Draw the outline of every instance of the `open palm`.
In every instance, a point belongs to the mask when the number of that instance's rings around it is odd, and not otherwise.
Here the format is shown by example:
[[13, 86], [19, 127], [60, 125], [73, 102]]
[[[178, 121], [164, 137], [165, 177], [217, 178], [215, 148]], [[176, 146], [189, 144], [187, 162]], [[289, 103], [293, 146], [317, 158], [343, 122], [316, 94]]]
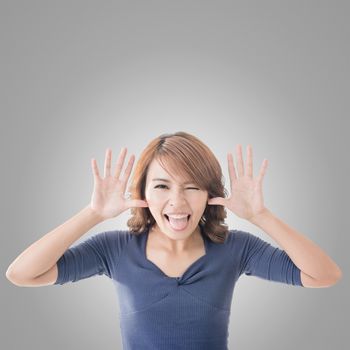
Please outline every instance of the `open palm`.
[[120, 177], [126, 156], [127, 148], [123, 147], [119, 155], [116, 166], [115, 172], [111, 174], [111, 165], [112, 151], [109, 147], [106, 152], [104, 167], [104, 176], [101, 178], [98, 168], [96, 160], [92, 159], [91, 164], [94, 177], [94, 187], [90, 205], [92, 209], [105, 219], [114, 217], [126, 210], [133, 207], [148, 207], [148, 202], [144, 200], [124, 198], [128, 180], [130, 176], [135, 158], [132, 154], [122, 177], [121, 175]]
[[255, 216], [263, 212], [265, 209], [262, 190], [262, 183], [266, 170], [268, 162], [266, 158], [263, 162], [258, 177], [254, 178], [253, 175], [253, 170], [252, 149], [251, 145], [247, 145], [247, 162], [245, 170], [244, 168], [242, 152], [242, 147], [239, 143], [236, 148], [237, 152], [237, 163], [238, 177], [236, 173], [233, 161], [233, 157], [231, 153], [227, 153], [228, 166], [230, 182], [231, 195], [227, 198], [219, 197], [215, 197], [208, 200], [208, 205], [221, 205], [225, 206], [235, 214], [241, 218], [249, 220]]

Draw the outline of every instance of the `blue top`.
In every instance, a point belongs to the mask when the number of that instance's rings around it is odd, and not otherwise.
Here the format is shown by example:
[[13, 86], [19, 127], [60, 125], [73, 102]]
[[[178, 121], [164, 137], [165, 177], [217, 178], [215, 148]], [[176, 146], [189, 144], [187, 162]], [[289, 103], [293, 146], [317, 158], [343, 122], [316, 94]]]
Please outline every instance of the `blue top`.
[[254, 276], [268, 280], [298, 286], [302, 286], [299, 268], [294, 264], [285, 251], [273, 246], [253, 234], [238, 230], [230, 230], [226, 240], [223, 244], [212, 242], [203, 232], [200, 225], [206, 253], [191, 264], [181, 277], [170, 277], [146, 257], [146, 244], [149, 233], [148, 229], [137, 236], [129, 231], [107, 231], [96, 234], [75, 246], [70, 247], [57, 262], [58, 272], [57, 284], [64, 284], [68, 282], [74, 282], [97, 275], [105, 275], [111, 279], [116, 288], [120, 308], [120, 326], [124, 350], [227, 350], [229, 318], [233, 292], [236, 282], [242, 274]]

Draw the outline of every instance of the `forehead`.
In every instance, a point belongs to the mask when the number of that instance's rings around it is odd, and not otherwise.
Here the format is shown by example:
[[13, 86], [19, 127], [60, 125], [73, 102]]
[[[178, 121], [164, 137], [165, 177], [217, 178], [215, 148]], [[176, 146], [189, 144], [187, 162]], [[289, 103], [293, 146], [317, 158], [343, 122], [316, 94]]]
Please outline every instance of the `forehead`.
[[167, 168], [165, 170], [157, 159], [153, 159], [149, 166], [147, 174], [147, 182], [152, 182], [152, 180], [156, 178], [159, 179], [166, 179], [173, 182], [183, 183], [188, 182], [192, 182], [192, 178], [191, 180], [188, 176], [182, 176], [179, 174], [175, 174], [171, 172], [172, 168], [170, 163], [164, 162], [164, 166]]

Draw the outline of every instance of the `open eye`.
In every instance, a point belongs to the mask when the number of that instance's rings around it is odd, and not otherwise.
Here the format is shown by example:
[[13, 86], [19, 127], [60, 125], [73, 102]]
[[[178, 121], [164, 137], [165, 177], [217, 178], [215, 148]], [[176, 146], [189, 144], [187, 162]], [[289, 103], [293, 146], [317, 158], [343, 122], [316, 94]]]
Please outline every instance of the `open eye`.
[[[166, 187], [167, 189], [167, 186], [165, 185], [161, 184], [154, 187], [157, 188], [162, 188]], [[185, 189], [190, 189], [199, 190], [199, 188], [193, 187], [188, 187]]]
[[164, 187], [168, 187], [165, 185], [159, 185], [155, 186], [155, 188], [159, 188], [163, 186]]

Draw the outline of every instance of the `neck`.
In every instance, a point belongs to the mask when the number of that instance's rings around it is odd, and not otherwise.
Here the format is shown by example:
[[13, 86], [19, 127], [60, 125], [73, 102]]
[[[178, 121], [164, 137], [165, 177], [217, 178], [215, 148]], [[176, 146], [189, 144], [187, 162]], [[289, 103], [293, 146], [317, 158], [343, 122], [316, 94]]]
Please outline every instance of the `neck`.
[[169, 237], [158, 228], [157, 224], [150, 229], [149, 234], [152, 235], [155, 244], [164, 249], [170, 253], [175, 255], [183, 253], [189, 252], [196, 248], [201, 244], [202, 240], [200, 229], [198, 225], [191, 235], [183, 239], [173, 239]]

